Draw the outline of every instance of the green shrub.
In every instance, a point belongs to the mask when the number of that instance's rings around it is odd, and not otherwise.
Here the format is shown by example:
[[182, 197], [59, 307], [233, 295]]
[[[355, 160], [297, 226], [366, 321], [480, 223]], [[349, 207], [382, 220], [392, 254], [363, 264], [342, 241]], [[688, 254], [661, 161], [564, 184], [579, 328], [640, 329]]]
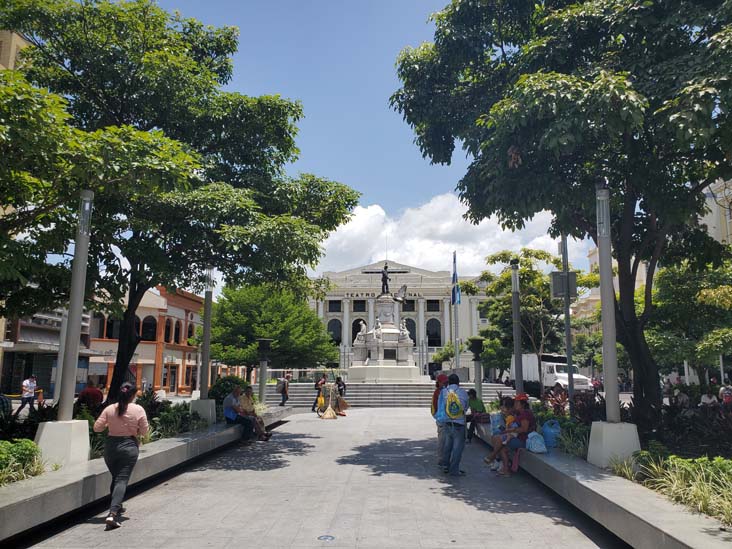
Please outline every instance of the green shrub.
[[149, 422], [157, 418], [163, 413], [169, 410], [172, 404], [169, 400], [162, 400], [154, 390], [149, 389], [136, 398], [135, 402], [145, 410], [147, 418]]
[[42, 474], [44, 469], [39, 448], [33, 441], [26, 439], [21, 439], [12, 441], [0, 441], [0, 486], [6, 484], [34, 476]]
[[217, 380], [209, 390], [209, 398], [214, 399], [217, 404], [222, 404], [226, 396], [231, 393], [234, 387], [238, 386], [242, 388], [242, 390], [250, 384], [244, 379], [237, 376], [226, 376]]
[[159, 418], [154, 418], [153, 423], [154, 428], [159, 437], [166, 438], [175, 436], [179, 434], [199, 429], [205, 427], [206, 423], [197, 412], [190, 413], [189, 403], [180, 403], [171, 406], [166, 410], [160, 414]]

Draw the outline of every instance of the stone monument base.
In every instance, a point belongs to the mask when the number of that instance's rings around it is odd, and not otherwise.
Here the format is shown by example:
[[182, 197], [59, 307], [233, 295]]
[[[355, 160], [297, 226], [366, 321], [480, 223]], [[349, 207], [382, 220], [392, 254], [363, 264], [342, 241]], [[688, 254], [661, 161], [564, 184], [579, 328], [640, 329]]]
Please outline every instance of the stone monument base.
[[633, 455], [633, 453], [641, 449], [636, 425], [629, 423], [612, 423], [597, 421], [592, 423], [591, 434], [589, 444], [587, 461], [593, 465], [602, 468], [609, 467], [614, 460], [621, 461]]
[[368, 366], [352, 366], [348, 368], [348, 383], [420, 383], [423, 379], [419, 368], [415, 366], [377, 365], [370, 365]]
[[84, 463], [89, 460], [90, 445], [89, 434], [89, 423], [85, 420], [69, 420], [67, 421], [51, 421], [39, 423], [35, 441], [41, 451], [42, 458], [49, 467], [56, 465], [66, 466]]

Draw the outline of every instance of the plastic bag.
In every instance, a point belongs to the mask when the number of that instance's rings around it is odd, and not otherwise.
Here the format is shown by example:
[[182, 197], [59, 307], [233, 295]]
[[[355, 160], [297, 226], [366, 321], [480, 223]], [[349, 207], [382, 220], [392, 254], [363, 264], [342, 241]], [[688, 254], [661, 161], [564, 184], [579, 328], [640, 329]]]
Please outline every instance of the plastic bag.
[[527, 449], [533, 453], [547, 453], [547, 449], [543, 436], [536, 432], [530, 432], [526, 444]]
[[500, 434], [502, 431], [501, 427], [505, 428], [505, 421], [503, 415], [499, 412], [491, 413], [490, 415], [491, 433], [494, 435]]
[[557, 447], [559, 437], [561, 433], [561, 427], [558, 421], [553, 419], [546, 422], [542, 427], [542, 432], [545, 444], [547, 448], [553, 448]]

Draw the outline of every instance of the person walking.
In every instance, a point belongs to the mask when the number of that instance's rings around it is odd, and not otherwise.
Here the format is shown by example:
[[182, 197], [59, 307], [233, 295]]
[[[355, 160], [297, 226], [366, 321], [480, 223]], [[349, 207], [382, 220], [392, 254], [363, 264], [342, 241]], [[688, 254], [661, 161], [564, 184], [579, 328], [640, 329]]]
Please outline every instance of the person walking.
[[[439, 374], [436, 379], [436, 385], [433, 393], [431, 407], [431, 416], [435, 419], [437, 428], [437, 449], [438, 467], [444, 468], [446, 465], [443, 461], [443, 454], [445, 437], [444, 436], [444, 400], [442, 403], [442, 408], [440, 408], [440, 398], [442, 389], [447, 387], [448, 380], [448, 376], [444, 374]], [[442, 413], [438, 414], [438, 410], [442, 410]]]
[[456, 374], [451, 374], [448, 378], [448, 386], [441, 391], [440, 402], [444, 402], [444, 435], [443, 464], [445, 464], [444, 472], [452, 476], [464, 476], [466, 472], [459, 470], [460, 463], [465, 444], [466, 416], [466, 411], [468, 407], [468, 396], [466, 391], [459, 386], [460, 380]]
[[281, 402], [278, 406], [284, 406], [289, 399], [289, 387], [292, 374], [288, 373], [278, 381], [278, 385], [277, 389], [281, 396]]
[[105, 520], [107, 530], [115, 529], [120, 527], [119, 516], [126, 511], [122, 506], [127, 486], [139, 455], [139, 437], [146, 434], [149, 427], [145, 411], [142, 407], [132, 402], [136, 393], [135, 387], [131, 383], [125, 382], [120, 388], [118, 402], [106, 407], [101, 413], [93, 427], [95, 432], [103, 432], [105, 428], [109, 430], [105, 445], [104, 460], [112, 476], [110, 491], [112, 496], [109, 512]]
[[30, 377], [22, 382], [22, 387], [21, 404], [14, 414], [17, 418], [22, 410], [26, 405], [29, 405], [29, 414], [31, 410], [35, 411], [34, 405], [36, 386], [37, 388], [37, 379], [35, 375], [28, 376]]
[[316, 391], [316, 395], [311, 411], [315, 413], [318, 402], [318, 398], [320, 395], [327, 382], [327, 374], [323, 373], [320, 379], [316, 380], [314, 387]]

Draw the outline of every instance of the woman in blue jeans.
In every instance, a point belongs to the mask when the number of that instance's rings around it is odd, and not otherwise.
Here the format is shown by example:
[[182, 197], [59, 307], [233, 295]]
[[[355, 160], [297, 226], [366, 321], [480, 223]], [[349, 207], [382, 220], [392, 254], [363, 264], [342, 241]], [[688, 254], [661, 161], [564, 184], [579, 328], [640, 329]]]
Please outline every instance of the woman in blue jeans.
[[[509, 463], [509, 450], [517, 450], [521, 448], [525, 448], [529, 433], [536, 430], [536, 420], [530, 408], [528, 395], [525, 393], [518, 393], [514, 399], [514, 408], [515, 418], [514, 423], [519, 426], [507, 428], [502, 434], [492, 437], [491, 444], [493, 447], [493, 455], [500, 455], [501, 459], [501, 465], [498, 473], [503, 476], [510, 476]], [[517, 436], [509, 438], [504, 437], [513, 433]]]

